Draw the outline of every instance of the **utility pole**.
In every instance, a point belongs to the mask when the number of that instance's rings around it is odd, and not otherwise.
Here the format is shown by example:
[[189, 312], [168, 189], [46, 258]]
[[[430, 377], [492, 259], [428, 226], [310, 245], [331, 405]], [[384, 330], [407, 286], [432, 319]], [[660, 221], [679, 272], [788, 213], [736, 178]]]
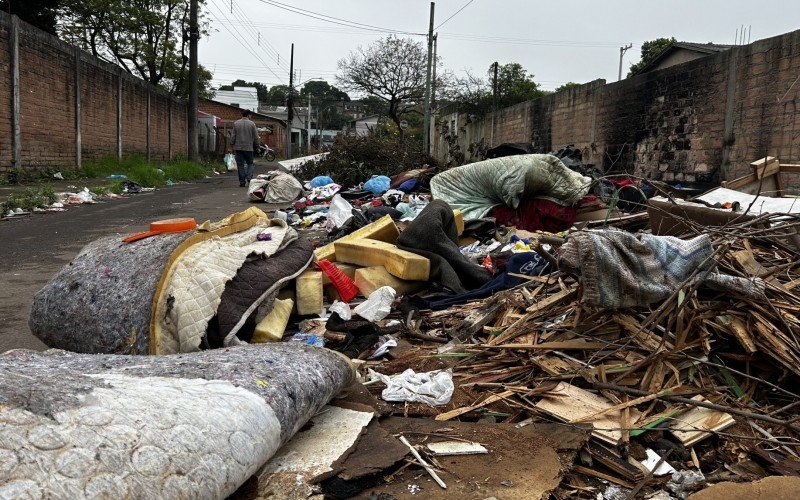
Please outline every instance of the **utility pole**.
[[497, 95], [498, 91], [497, 87], [498, 69], [498, 63], [496, 60], [493, 65], [493, 72], [492, 95], [492, 127], [490, 141], [490, 146], [494, 146], [494, 139], [495, 125], [497, 106]]
[[307, 121], [307, 154], [309, 155], [311, 154], [310, 150], [311, 144], [311, 126], [310, 128], [311, 122], [311, 96], [310, 92], [308, 98]]
[[198, 23], [198, 0], [190, 0], [189, 33], [190, 48], [189, 49], [189, 83], [188, 124], [188, 156], [190, 161], [198, 161], [198, 139], [196, 127], [197, 123], [198, 93], [198, 40], [199, 36]]
[[430, 119], [431, 85], [432, 61], [433, 30], [434, 28], [434, 16], [435, 2], [430, 2], [430, 16], [428, 36], [427, 72], [425, 92], [423, 132], [423, 150], [426, 154], [430, 154], [430, 144], [429, 131]]
[[287, 160], [292, 158], [292, 124], [294, 116], [293, 115], [293, 96], [294, 88], [293, 89], [294, 76], [293, 61], [294, 45], [292, 42], [291, 47], [289, 79], [289, 90], [287, 98], [287, 135], [286, 156]]
[[622, 73], [623, 57], [626, 51], [632, 48], [632, 44], [628, 44], [628, 45], [621, 47], [620, 48], [619, 68], [618, 75], [618, 80], [619, 82], [622, 78]]
[[433, 62], [432, 69], [431, 92], [431, 98], [430, 100], [431, 116], [434, 108], [435, 110], [436, 96], [436, 71], [437, 51], [438, 33], [433, 36]]

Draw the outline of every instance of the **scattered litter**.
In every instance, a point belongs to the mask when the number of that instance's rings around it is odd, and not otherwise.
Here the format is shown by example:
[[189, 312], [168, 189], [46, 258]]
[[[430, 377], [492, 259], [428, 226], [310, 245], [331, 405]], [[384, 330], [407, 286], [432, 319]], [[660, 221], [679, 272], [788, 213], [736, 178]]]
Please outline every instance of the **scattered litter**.
[[354, 313], [369, 321], [374, 322], [384, 319], [391, 311], [391, 306], [395, 298], [396, 294], [395, 290], [389, 286], [384, 286], [379, 288], [370, 294], [367, 300], [355, 307]]
[[378, 346], [374, 352], [370, 355], [368, 359], [373, 359], [380, 358], [388, 352], [390, 348], [398, 346], [397, 340], [389, 336], [385, 336], [380, 339], [382, 343]]
[[53, 177], [54, 178], [58, 180], [64, 180], [64, 178], [63, 174], [59, 171], [54, 174]]
[[651, 449], [646, 449], [647, 458], [642, 463], [648, 470], [652, 472], [654, 476], [661, 476], [675, 472], [675, 469], [670, 464], [665, 461], [662, 461], [662, 457], [657, 453]]
[[338, 313], [339, 317], [346, 321], [352, 319], [352, 313], [351, 309], [349, 305], [339, 300], [335, 300], [329, 308], [329, 313]]
[[692, 492], [696, 490], [698, 486], [705, 484], [705, 477], [701, 472], [692, 470], [681, 470], [673, 473], [666, 487], [673, 495], [680, 499], [686, 499]]
[[441, 405], [449, 403], [454, 391], [453, 379], [451, 371], [434, 371], [422, 373], [418, 373], [409, 368], [400, 374], [388, 376], [369, 370], [370, 380], [379, 380], [387, 386], [381, 393], [381, 397], [386, 401], [400, 401], [417, 402], [432, 405]]
[[428, 473], [437, 483], [441, 488], [445, 489], [448, 487], [445, 483], [438, 475], [432, 467], [422, 458], [418, 452], [408, 441], [402, 434], [399, 438], [400, 441], [409, 448], [412, 454], [416, 458], [418, 462]]
[[479, 443], [474, 442], [454, 441], [443, 441], [439, 442], [428, 443], [427, 448], [436, 455], [446, 456], [449, 455], [462, 455], [485, 454], [489, 452], [484, 446]]

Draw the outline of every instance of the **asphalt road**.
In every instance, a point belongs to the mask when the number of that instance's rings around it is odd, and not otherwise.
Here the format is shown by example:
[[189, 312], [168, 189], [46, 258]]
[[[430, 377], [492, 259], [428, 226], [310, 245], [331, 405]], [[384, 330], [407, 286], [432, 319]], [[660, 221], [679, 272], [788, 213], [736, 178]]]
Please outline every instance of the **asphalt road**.
[[[42, 350], [47, 347], [31, 334], [27, 322], [34, 294], [88, 243], [100, 237], [115, 234], [124, 235], [147, 229], [150, 221], [175, 217], [193, 217], [200, 223], [208, 219], [215, 220], [251, 206], [247, 199], [246, 190], [238, 186], [238, 179], [235, 173], [226, 174], [189, 184], [181, 184], [156, 191], [90, 205], [72, 206], [67, 212], [38, 214], [18, 219], [3, 219], [0, 223], [0, 313], [0, 352], [18, 348]], [[255, 166], [257, 174], [277, 167], [276, 163]]]

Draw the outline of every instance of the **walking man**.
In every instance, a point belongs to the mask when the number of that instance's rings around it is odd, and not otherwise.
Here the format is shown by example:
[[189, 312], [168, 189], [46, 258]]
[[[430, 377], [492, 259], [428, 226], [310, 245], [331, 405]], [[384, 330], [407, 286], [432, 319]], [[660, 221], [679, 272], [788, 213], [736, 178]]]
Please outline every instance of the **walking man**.
[[242, 110], [242, 118], [234, 122], [233, 133], [231, 140], [232, 148], [235, 152], [240, 187], [248, 186], [253, 176], [254, 164], [254, 149], [260, 143], [260, 139], [257, 128], [254, 122], [249, 119], [251, 112], [248, 110]]

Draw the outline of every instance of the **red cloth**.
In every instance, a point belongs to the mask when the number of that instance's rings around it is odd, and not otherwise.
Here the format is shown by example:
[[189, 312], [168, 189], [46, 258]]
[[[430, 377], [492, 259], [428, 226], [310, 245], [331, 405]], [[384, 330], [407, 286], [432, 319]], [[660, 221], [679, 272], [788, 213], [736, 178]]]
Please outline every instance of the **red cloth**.
[[493, 208], [490, 215], [496, 219], [497, 223], [529, 231], [541, 230], [555, 233], [568, 229], [574, 223], [577, 213], [577, 209], [571, 206], [563, 206], [546, 199], [528, 199], [522, 201], [518, 209], [514, 210], [509, 207], [502, 205]]

